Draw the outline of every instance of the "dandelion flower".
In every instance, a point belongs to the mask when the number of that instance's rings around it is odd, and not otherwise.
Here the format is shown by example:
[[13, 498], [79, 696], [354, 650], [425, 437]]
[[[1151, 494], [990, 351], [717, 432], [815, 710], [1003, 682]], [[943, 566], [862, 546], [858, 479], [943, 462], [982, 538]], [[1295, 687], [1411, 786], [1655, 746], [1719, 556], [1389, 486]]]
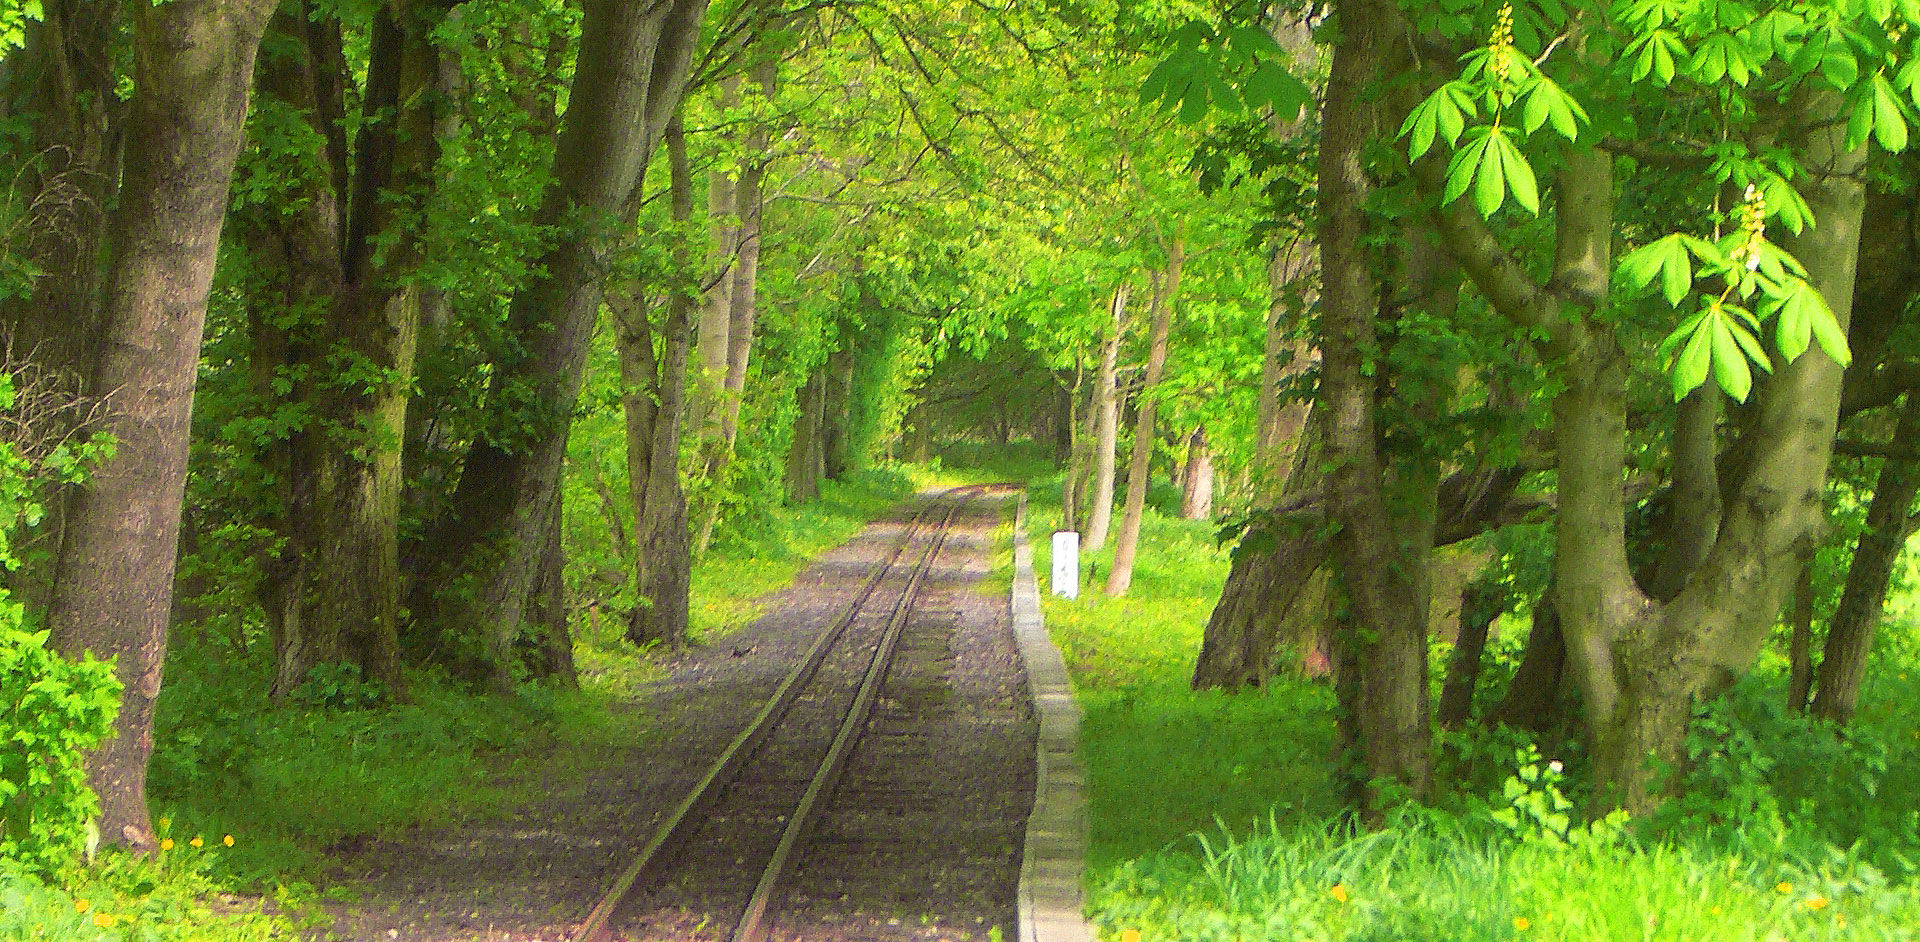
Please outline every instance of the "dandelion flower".
[[91, 906], [90, 900], [83, 898], [79, 898], [74, 900], [74, 906], [76, 913], [85, 913]]
[[1523, 916], [1515, 916], [1512, 921], [1515, 930], [1524, 932], [1531, 927], [1531, 921], [1527, 918]]
[[1336, 884], [1329, 891], [1332, 896], [1339, 902], [1343, 904], [1347, 903], [1349, 899], [1349, 890], [1342, 884]]
[[1130, 928], [1122, 930], [1119, 937], [1120, 942], [1140, 942], [1142, 935], [1138, 929]]
[[228, 847], [233, 847], [235, 843], [235, 838], [230, 834], [228, 834], [223, 837], [222, 843]]
[[115, 920], [113, 916], [105, 913], [98, 913], [92, 917], [93, 924], [102, 928], [108, 928], [112, 926]]
[[1794, 886], [1790, 881], [1781, 881], [1776, 887], [1777, 892], [1781, 894], [1789, 894], [1793, 892]]
[[1816, 894], [1803, 902], [1807, 909], [1818, 911], [1829, 905], [1829, 900], [1823, 895]]
[[160, 841], [159, 847], [161, 851], [170, 851], [175, 845], [174, 839], [169, 838], [165, 838]]
[[202, 838], [198, 836], [196, 836], [189, 841], [190, 846], [196, 848], [200, 848], [204, 846], [204, 842]]

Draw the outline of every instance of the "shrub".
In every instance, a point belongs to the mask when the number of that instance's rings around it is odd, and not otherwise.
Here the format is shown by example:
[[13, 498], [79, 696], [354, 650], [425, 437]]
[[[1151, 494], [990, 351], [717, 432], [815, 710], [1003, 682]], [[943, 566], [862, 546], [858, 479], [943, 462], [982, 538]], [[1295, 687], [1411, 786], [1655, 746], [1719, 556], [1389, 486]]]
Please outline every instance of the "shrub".
[[110, 733], [119, 700], [120, 686], [109, 664], [89, 657], [75, 663], [46, 648], [47, 633], [22, 631], [20, 606], [0, 596], [0, 859], [11, 859], [37, 870], [51, 870], [70, 860], [86, 843], [98, 802], [85, 781], [81, 754]]

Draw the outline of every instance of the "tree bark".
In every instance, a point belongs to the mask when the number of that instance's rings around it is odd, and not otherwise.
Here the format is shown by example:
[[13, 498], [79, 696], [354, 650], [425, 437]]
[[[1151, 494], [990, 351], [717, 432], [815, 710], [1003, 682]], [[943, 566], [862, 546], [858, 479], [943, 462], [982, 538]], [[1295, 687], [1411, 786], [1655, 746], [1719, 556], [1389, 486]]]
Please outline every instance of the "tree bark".
[[1184, 236], [1176, 233], [1170, 248], [1167, 268], [1156, 287], [1151, 303], [1149, 353], [1136, 413], [1136, 425], [1130, 459], [1122, 522], [1104, 593], [1111, 597], [1124, 595], [1130, 586], [1149, 487], [1158, 403], [1154, 395], [1165, 369], [1172, 318], [1177, 305], [1185, 253]]
[[[434, 184], [441, 62], [430, 37], [445, 9], [410, 5], [375, 12], [357, 135], [350, 155], [337, 127], [346, 76], [337, 19], [310, 20], [286, 10], [275, 18], [276, 52], [262, 61], [258, 79], [262, 95], [307, 119], [325, 150], [288, 200], [294, 211], [252, 206], [235, 221], [257, 262], [273, 272], [280, 291], [274, 316], [254, 319], [256, 369], [287, 391], [262, 390], [268, 400], [302, 405], [309, 421], [292, 434], [281, 461], [282, 510], [273, 523], [283, 545], [269, 567], [269, 611], [276, 652], [274, 699], [285, 698], [320, 664], [348, 663], [395, 695], [404, 692], [398, 649], [401, 587], [398, 538], [408, 406], [424, 289], [411, 280], [422, 259], [419, 233], [406, 222]], [[339, 375], [342, 361], [356, 366], [350, 377]]]
[[1427, 610], [1423, 572], [1433, 537], [1433, 507], [1389, 508], [1374, 407], [1376, 386], [1366, 357], [1376, 346], [1374, 319], [1379, 312], [1380, 292], [1364, 247], [1368, 226], [1363, 206], [1372, 188], [1360, 156], [1375, 127], [1372, 106], [1362, 92], [1378, 78], [1392, 14], [1377, 0], [1345, 0], [1334, 7], [1342, 29], [1327, 87], [1318, 170], [1321, 268], [1323, 274], [1320, 407], [1326, 411], [1330, 517], [1338, 524], [1332, 547], [1350, 601], [1360, 674], [1357, 725], [1367, 776], [1373, 783], [1390, 779], [1417, 796], [1425, 793], [1431, 772], [1427, 677]]
[[[1864, 528], [1855, 549], [1841, 598], [1830, 622], [1818, 674], [1818, 687], [1812, 701], [1812, 712], [1817, 716], [1845, 725], [1853, 718], [1893, 569], [1913, 531], [1912, 518], [1916, 495], [1920, 493], [1920, 460], [1902, 455], [1884, 458]], [[1920, 443], [1920, 392], [1908, 392], [1892, 440], [1896, 443]]]
[[1437, 711], [1437, 721], [1443, 728], [1456, 729], [1469, 720], [1492, 624], [1506, 611], [1509, 601], [1503, 588], [1493, 581], [1482, 576], [1470, 581], [1461, 595], [1458, 627]]
[[[635, 513], [637, 598], [626, 634], [634, 644], [684, 645], [689, 639], [691, 547], [686, 500], [679, 469], [683, 416], [688, 384], [693, 312], [698, 291], [688, 278], [696, 263], [683, 252], [680, 259], [681, 277], [667, 286], [666, 315], [656, 355], [656, 335], [634, 288], [615, 307], [620, 332], [618, 346], [626, 422], [629, 484]], [[692, 218], [692, 180], [680, 118], [676, 115], [665, 130], [671, 172], [670, 193], [673, 220], [683, 224]]]
[[49, 617], [53, 645], [64, 654], [112, 658], [124, 690], [113, 737], [88, 757], [88, 779], [101, 800], [100, 831], [107, 842], [146, 849], [154, 839], [144, 791], [155, 700], [159, 692], [172, 594], [198, 356], [231, 175], [244, 130], [253, 59], [275, 0], [176, 0], [162, 5], [133, 4], [136, 92], [131, 106], [123, 177], [113, 221], [114, 254], [107, 273], [100, 360], [93, 387], [113, 397], [105, 427], [118, 441], [116, 457], [102, 466], [76, 499], [65, 531]]
[[1183, 490], [1181, 514], [1185, 520], [1204, 520], [1212, 518], [1214, 497], [1215, 471], [1204, 425], [1196, 428], [1190, 439]]
[[796, 392], [797, 411], [793, 436], [787, 459], [786, 479], [788, 500], [795, 505], [819, 498], [822, 473], [821, 424], [825, 386], [821, 374], [816, 369]]
[[532, 269], [538, 274], [513, 296], [508, 325], [522, 341], [519, 352], [502, 358], [489, 379], [489, 399], [505, 402], [509, 390], [522, 390], [533, 408], [532, 427], [517, 441], [478, 442], [469, 452], [450, 509], [431, 531], [421, 557], [441, 562], [417, 582], [415, 612], [431, 612], [444, 629], [479, 637], [479, 662], [470, 667], [498, 692], [512, 689], [511, 647], [522, 626], [554, 491], [559, 486], [570, 416], [583, 381], [587, 344], [604, 292], [608, 256], [633, 227], [637, 205], [629, 198], [680, 99], [706, 0], [677, 0], [647, 5], [591, 0], [584, 5], [579, 55], [555, 161], [555, 178], [537, 215], [542, 224], [566, 229]]
[[1100, 366], [1096, 374], [1093, 398], [1095, 425], [1092, 491], [1083, 550], [1090, 553], [1103, 548], [1109, 535], [1113, 499], [1119, 417], [1119, 402], [1116, 387], [1117, 364], [1124, 331], [1127, 304], [1131, 288], [1124, 280], [1116, 290], [1111, 307], [1111, 325], [1102, 345]]
[[1541, 598], [1535, 602], [1531, 626], [1520, 664], [1500, 703], [1492, 712], [1492, 721], [1545, 736], [1564, 722], [1568, 699], [1565, 692], [1566, 645], [1559, 618], [1550, 598]]

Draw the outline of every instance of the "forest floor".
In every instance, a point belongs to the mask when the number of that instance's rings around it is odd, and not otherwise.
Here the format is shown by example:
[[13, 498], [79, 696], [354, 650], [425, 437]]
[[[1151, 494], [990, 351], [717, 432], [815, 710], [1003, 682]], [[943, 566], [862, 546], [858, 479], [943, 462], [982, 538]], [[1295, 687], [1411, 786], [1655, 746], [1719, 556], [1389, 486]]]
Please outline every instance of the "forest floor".
[[[749, 718], [846, 597], [890, 547], [904, 523], [905, 511], [890, 515], [821, 557], [766, 603], [766, 614], [749, 625], [663, 659], [664, 677], [641, 685], [617, 708], [641, 721], [607, 726], [626, 735], [572, 737], [545, 743], [536, 761], [505, 756], [488, 787], [509, 789], [523, 800], [476, 820], [417, 828], [343, 843], [322, 886], [332, 922], [313, 929], [313, 937], [361, 940], [565, 940], [670, 808]], [[925, 830], [884, 843], [857, 862], [803, 864], [794, 907], [808, 915], [807, 939], [983, 940], [1012, 928], [1021, 830], [1031, 786], [1032, 728], [1007, 614], [1004, 581], [989, 577], [999, 566], [1001, 514], [996, 506], [963, 515], [930, 583], [921, 620], [951, 627], [925, 657], [908, 656], [889, 681], [886, 697], [925, 699], [930, 685], [940, 688], [948, 723], [931, 725], [918, 747], [902, 751], [890, 745], [887, 766], [897, 775], [902, 807], [921, 810], [898, 816]], [[657, 925], [651, 938], [699, 938], [703, 922], [725, 923], [725, 916], [688, 912], [678, 925]], [[860, 814], [830, 815], [821, 832], [830, 845], [836, 828], [870, 829], [873, 807], [863, 801]]]

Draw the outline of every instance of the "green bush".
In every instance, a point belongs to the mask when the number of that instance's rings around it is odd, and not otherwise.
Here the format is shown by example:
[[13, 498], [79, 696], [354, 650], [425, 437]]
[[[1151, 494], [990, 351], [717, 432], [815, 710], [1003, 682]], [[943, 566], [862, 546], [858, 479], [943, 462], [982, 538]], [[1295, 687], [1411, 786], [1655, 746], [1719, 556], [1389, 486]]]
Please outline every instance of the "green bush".
[[[12, 861], [31, 870], [50, 871], [70, 861], [85, 845], [98, 802], [86, 783], [81, 754], [109, 734], [119, 701], [120, 686], [109, 664], [88, 657], [74, 663], [47, 648], [47, 633], [26, 631], [24, 610], [0, 584], [0, 862]], [[42, 490], [52, 484], [77, 480], [87, 460], [105, 449], [98, 441], [75, 449], [70, 442], [47, 443], [31, 454], [9, 441], [0, 442], [0, 574], [17, 568], [20, 562], [15, 552], [21, 532], [36, 526], [43, 514]], [[16, 392], [12, 375], [0, 373], [0, 410], [15, 406]]]
[[109, 734], [118, 705], [120, 686], [109, 664], [90, 658], [74, 663], [46, 648], [46, 632], [32, 633], [20, 629], [21, 608], [0, 595], [0, 859], [10, 859], [40, 870], [51, 870], [67, 862], [84, 846], [98, 802], [86, 783], [81, 754]]

